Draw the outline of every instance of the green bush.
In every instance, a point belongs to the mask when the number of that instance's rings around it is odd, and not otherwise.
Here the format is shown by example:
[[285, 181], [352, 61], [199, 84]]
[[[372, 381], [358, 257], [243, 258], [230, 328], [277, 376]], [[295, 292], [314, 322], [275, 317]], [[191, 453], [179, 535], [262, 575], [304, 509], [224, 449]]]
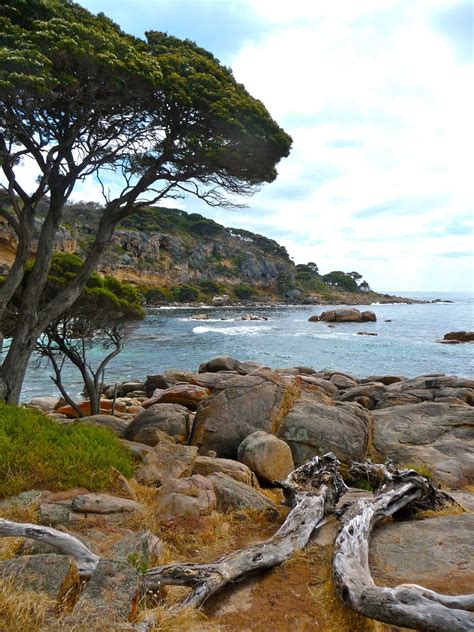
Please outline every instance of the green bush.
[[200, 290], [206, 294], [212, 294], [212, 295], [228, 293], [227, 288], [222, 284], [212, 280], [207, 280], [199, 282]]
[[61, 425], [42, 414], [20, 407], [10, 406], [0, 403], [0, 497], [10, 496], [31, 489], [48, 489], [53, 491], [83, 486], [91, 491], [113, 490], [114, 486], [114, 468], [129, 478], [133, 473], [133, 459], [131, 454], [110, 430], [78, 422], [66, 425]]
[[251, 298], [255, 293], [255, 292], [254, 288], [250, 286], [245, 284], [240, 284], [242, 285], [235, 286], [233, 289], [234, 295], [243, 300]]
[[196, 301], [200, 299], [200, 292], [198, 287], [187, 284], [183, 284], [178, 286], [170, 288], [173, 294], [176, 301], [181, 302], [191, 302]]

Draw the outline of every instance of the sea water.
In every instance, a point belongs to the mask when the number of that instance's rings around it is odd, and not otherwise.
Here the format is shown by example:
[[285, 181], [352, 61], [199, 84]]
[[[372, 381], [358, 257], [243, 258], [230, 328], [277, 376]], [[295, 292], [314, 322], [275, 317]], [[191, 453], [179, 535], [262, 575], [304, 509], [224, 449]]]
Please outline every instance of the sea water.
[[[402, 295], [426, 300], [439, 299], [452, 302], [417, 304], [375, 304], [356, 307], [361, 310], [370, 309], [376, 313], [377, 322], [336, 324], [335, 328], [324, 322], [307, 322], [310, 316], [338, 306], [281, 306], [258, 308], [229, 307], [159, 308], [149, 310], [147, 317], [133, 333], [121, 354], [111, 362], [106, 373], [106, 383], [145, 379], [146, 375], [157, 374], [171, 368], [197, 370], [200, 363], [219, 355], [228, 355], [241, 360], [253, 360], [272, 367], [308, 366], [318, 370], [330, 369], [350, 373], [357, 377], [386, 374], [402, 375], [409, 377], [426, 374], [442, 373], [468, 377], [474, 377], [474, 344], [442, 344], [435, 342], [451, 331], [474, 330], [474, 293], [398, 293]], [[57, 390], [50, 378], [52, 372], [48, 364], [31, 361], [21, 397], [25, 401], [36, 395], [57, 395]], [[76, 396], [83, 389], [80, 377], [74, 368], [67, 366], [64, 371], [64, 382], [67, 390]], [[240, 318], [246, 314], [265, 316], [267, 321], [244, 321]], [[97, 362], [103, 353], [99, 347], [90, 351], [92, 361]], [[206, 314], [207, 320], [192, 320], [191, 315]], [[358, 335], [358, 332], [376, 333], [377, 336]]]

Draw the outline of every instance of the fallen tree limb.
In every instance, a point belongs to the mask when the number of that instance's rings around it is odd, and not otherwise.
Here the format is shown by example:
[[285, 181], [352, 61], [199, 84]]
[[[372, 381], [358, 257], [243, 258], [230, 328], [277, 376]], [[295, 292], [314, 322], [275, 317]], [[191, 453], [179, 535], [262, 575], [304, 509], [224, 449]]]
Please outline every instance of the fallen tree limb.
[[100, 558], [90, 550], [87, 546], [74, 536], [52, 528], [26, 523], [18, 523], [10, 521], [4, 519], [0, 519], [0, 536], [29, 538], [43, 542], [54, 547], [66, 555], [71, 556], [74, 560], [78, 569], [79, 576], [82, 578], [89, 578], [95, 570]]
[[397, 470], [391, 463], [385, 468], [379, 465], [354, 463], [350, 471], [360, 477], [361, 472], [373, 481], [383, 479], [374, 499], [360, 499], [349, 508], [342, 517], [342, 527], [336, 539], [333, 566], [334, 583], [337, 591], [344, 604], [352, 608], [364, 616], [390, 624], [431, 632], [465, 632], [474, 629], [474, 595], [449, 596], [440, 594], [417, 585], [405, 584], [392, 588], [376, 586], [371, 576], [368, 559], [370, 534], [375, 523], [409, 506], [413, 509], [440, 508], [451, 501], [456, 504], [448, 495], [438, 490], [424, 477], [412, 470]]
[[[340, 497], [345, 492], [346, 487], [338, 470], [339, 462], [333, 453], [329, 453], [321, 457], [316, 457], [291, 473], [284, 482], [278, 484], [283, 488], [286, 501], [292, 508], [285, 521], [275, 535], [263, 542], [226, 554], [215, 562], [207, 564], [196, 564], [176, 563], [150, 569], [145, 575], [144, 590], [155, 590], [164, 585], [191, 586], [191, 590], [179, 607], [199, 607], [212, 595], [228, 584], [249, 574], [271, 568], [284, 562], [295, 552], [304, 548], [315, 529], [323, 523], [327, 513], [333, 511]], [[151, 618], [142, 622], [139, 629], [146, 630], [152, 623]]]

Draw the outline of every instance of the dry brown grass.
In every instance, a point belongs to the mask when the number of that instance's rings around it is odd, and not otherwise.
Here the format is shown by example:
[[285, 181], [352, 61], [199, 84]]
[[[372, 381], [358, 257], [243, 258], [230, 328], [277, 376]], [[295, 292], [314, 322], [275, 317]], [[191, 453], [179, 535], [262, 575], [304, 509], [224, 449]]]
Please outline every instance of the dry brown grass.
[[312, 599], [317, 603], [320, 610], [320, 622], [324, 625], [323, 629], [333, 632], [378, 632], [384, 629], [382, 624], [364, 617], [344, 605], [337, 594], [332, 581], [332, 570], [333, 546], [322, 547], [318, 545], [314, 545], [307, 548], [300, 553], [311, 565], [313, 572], [313, 579], [308, 583], [307, 587]]
[[203, 613], [192, 608], [182, 608], [176, 609], [163, 607], [159, 607], [150, 611], [144, 612], [144, 616], [154, 615], [156, 618], [156, 624], [151, 628], [151, 632], [217, 632], [221, 629], [218, 624], [209, 621]]
[[56, 603], [45, 595], [29, 591], [25, 591], [20, 589], [13, 579], [0, 579], [0, 629], [4, 632], [18, 632], [22, 631], [35, 632], [39, 632], [46, 629], [44, 625], [48, 617], [53, 611]]
[[0, 507], [0, 518], [17, 522], [38, 524], [38, 504], [36, 503], [23, 504], [19, 503], [13, 503]]

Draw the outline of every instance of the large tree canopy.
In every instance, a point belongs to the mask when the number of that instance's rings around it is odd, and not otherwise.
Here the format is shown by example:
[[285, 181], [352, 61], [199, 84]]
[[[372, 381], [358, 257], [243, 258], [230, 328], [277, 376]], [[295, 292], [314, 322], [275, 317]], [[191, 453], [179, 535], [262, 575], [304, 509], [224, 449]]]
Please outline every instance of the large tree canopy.
[[[0, 399], [17, 402], [29, 355], [40, 331], [74, 303], [110, 241], [116, 224], [144, 203], [191, 193], [214, 205], [230, 204], [226, 194], [250, 194], [261, 184], [275, 180], [277, 162], [290, 152], [291, 139], [273, 120], [261, 102], [253, 98], [212, 55], [191, 42], [156, 32], [148, 32], [146, 41], [129, 36], [104, 15], [94, 16], [77, 4], [64, 0], [4, 0], [0, 10], [0, 162], [9, 203], [0, 203], [0, 215], [7, 220], [18, 239], [16, 259], [0, 291], [0, 312], [23, 281], [27, 259], [33, 249], [36, 253], [36, 263], [24, 286], [13, 342], [0, 370]], [[112, 197], [103, 186], [106, 201], [94, 243], [73, 280], [47, 304], [41, 304], [41, 295], [47, 278], [62, 210], [78, 181], [95, 174], [102, 182], [104, 172], [114, 172], [116, 182], [121, 182], [120, 192]], [[35, 163], [39, 175], [34, 192], [27, 189], [20, 178], [18, 166], [26, 157]], [[37, 208], [47, 200], [47, 215], [38, 215]], [[33, 226], [40, 227], [38, 241], [33, 241]]]

